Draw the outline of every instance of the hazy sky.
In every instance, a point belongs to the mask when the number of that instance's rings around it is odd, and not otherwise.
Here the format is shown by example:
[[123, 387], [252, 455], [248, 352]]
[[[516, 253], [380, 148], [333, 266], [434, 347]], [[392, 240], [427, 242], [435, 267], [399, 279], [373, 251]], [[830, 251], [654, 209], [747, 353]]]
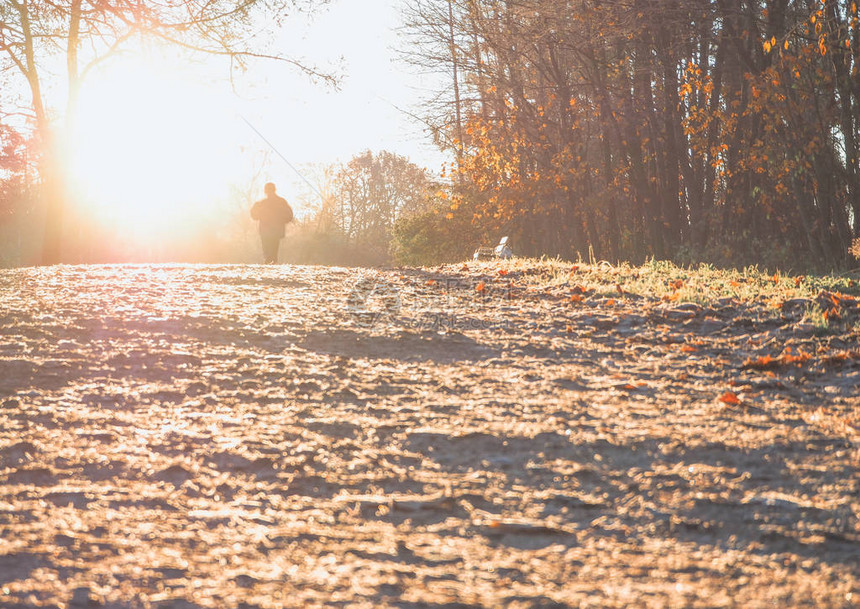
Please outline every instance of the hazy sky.
[[418, 164], [437, 171], [443, 159], [420, 124], [398, 108], [419, 114], [422, 89], [428, 87], [427, 76], [416, 74], [415, 69], [400, 60], [395, 49], [401, 43], [396, 32], [401, 23], [401, 0], [336, 0], [311, 19], [298, 18], [283, 33], [278, 45], [289, 54], [305, 57], [321, 66], [341, 63], [343, 78], [340, 90], [334, 91], [321, 84], [314, 84], [294, 70], [273, 64], [261, 66], [258, 62], [245, 81], [250, 84], [243, 92], [249, 99], [240, 103], [240, 110], [292, 163], [323, 162], [347, 159], [366, 148], [377, 150], [384, 149], [406, 155]]

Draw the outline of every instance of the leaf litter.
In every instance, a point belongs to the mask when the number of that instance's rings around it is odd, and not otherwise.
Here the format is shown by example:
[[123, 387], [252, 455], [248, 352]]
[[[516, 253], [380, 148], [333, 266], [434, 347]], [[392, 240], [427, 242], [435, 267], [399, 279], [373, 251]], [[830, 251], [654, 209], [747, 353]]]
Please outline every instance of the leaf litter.
[[[375, 607], [669, 607], [857, 606], [860, 582], [860, 455], [858, 306], [852, 281], [684, 268], [654, 263], [637, 268], [525, 260], [384, 271], [315, 267], [139, 265], [18, 269], [0, 273], [0, 607], [306, 607], [341, 605]], [[357, 299], [353, 287], [360, 282], [373, 288]], [[377, 285], [389, 290], [373, 302]]]

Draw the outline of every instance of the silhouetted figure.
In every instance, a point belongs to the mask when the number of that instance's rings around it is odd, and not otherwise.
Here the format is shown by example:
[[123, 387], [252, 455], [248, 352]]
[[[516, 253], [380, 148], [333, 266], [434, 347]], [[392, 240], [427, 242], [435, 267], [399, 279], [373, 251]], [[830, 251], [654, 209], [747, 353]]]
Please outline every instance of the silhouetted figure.
[[285, 236], [285, 225], [293, 220], [293, 211], [285, 199], [277, 195], [275, 185], [271, 182], [264, 185], [265, 198], [255, 203], [251, 209], [251, 217], [259, 222], [259, 233], [261, 238], [264, 260], [268, 264], [277, 264], [278, 256], [280, 241]]

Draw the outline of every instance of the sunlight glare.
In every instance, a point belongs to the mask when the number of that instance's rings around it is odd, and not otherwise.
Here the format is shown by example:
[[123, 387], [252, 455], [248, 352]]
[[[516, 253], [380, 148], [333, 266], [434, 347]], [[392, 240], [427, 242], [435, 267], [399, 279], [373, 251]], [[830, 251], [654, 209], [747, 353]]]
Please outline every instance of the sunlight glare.
[[200, 82], [167, 62], [146, 61], [139, 56], [125, 56], [86, 82], [81, 93], [70, 166], [86, 214], [94, 222], [144, 237], [180, 228], [182, 224], [212, 216], [216, 200], [226, 197], [231, 184], [241, 179], [240, 134], [235, 113], [230, 109], [230, 99], [211, 83]]

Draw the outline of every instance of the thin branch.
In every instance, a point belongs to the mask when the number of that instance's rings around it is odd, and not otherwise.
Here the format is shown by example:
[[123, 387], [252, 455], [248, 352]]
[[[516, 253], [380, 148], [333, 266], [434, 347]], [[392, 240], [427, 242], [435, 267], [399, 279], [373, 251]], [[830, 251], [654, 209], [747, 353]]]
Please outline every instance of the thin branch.
[[123, 44], [137, 32], [134, 30], [129, 30], [124, 34], [115, 40], [115, 41], [108, 50], [88, 62], [81, 72], [80, 79], [83, 81], [91, 70], [119, 52]]
[[300, 61], [279, 55], [275, 55], [244, 50], [232, 50], [228, 48], [220, 49], [209, 48], [189, 43], [168, 35], [162, 32], [156, 31], [150, 33], [170, 43], [195, 52], [211, 55], [228, 57], [232, 60], [246, 58], [274, 60], [292, 65], [311, 77], [320, 79], [336, 87], [339, 80], [334, 76], [310, 67]]

